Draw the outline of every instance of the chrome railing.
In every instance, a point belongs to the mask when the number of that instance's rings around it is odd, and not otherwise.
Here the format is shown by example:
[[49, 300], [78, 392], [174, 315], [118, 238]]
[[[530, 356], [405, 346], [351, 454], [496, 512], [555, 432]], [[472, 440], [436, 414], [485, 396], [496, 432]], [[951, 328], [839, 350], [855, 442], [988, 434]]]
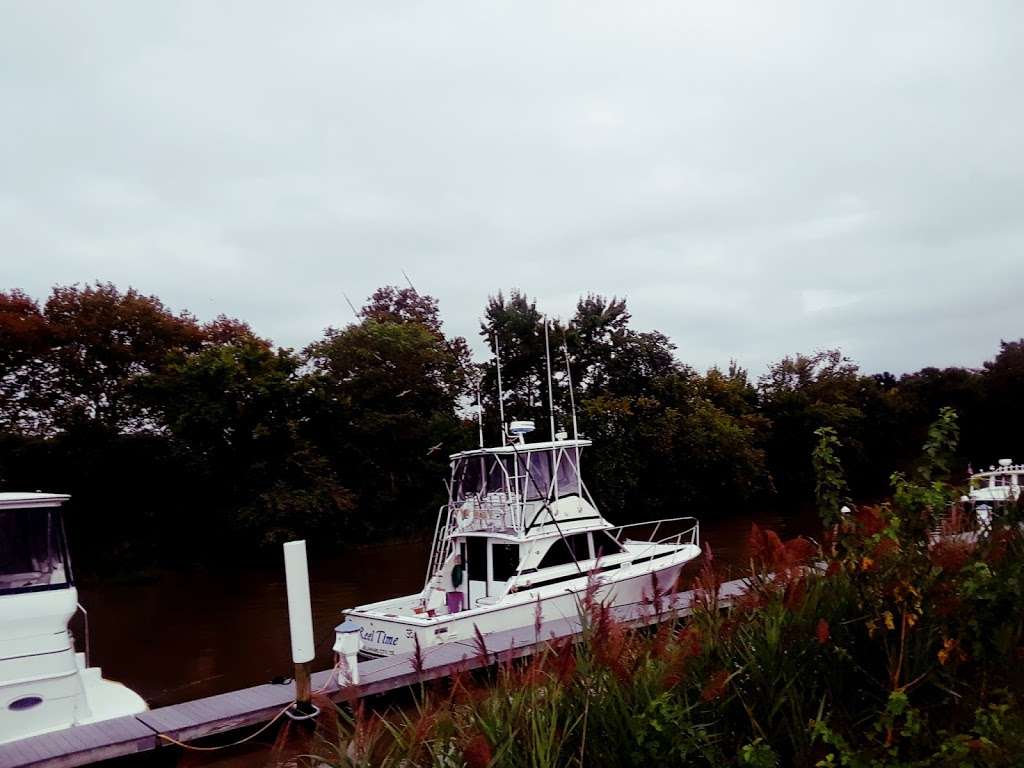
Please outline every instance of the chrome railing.
[[84, 631], [84, 650], [85, 666], [88, 667], [91, 659], [90, 638], [89, 622], [88, 613], [81, 603], [77, 603], [77, 608], [81, 613], [83, 617]]
[[[650, 550], [659, 546], [668, 544], [679, 546], [687, 544], [699, 547], [699, 534], [700, 524], [697, 518], [686, 516], [623, 525], [605, 530], [617, 540], [622, 545], [629, 543], [647, 543]], [[693, 524], [676, 533], [668, 535], [660, 539], [656, 538], [664, 525], [684, 522]], [[646, 539], [624, 538], [624, 533], [632, 529], [653, 526], [653, 530]], [[641, 556], [649, 550], [645, 549], [633, 554]]]

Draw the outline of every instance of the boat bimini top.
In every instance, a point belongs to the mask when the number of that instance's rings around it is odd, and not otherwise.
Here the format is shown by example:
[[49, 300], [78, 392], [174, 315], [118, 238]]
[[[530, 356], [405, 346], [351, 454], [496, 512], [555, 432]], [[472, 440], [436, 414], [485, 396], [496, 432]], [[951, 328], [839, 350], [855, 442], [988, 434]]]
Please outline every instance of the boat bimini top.
[[579, 466], [582, 449], [591, 445], [590, 440], [566, 440], [530, 444], [516, 444], [465, 451], [451, 456], [451, 477], [448, 509], [452, 533], [488, 532], [520, 537], [550, 533], [552, 527], [573, 523], [602, 521], [592, 497], [581, 479]]

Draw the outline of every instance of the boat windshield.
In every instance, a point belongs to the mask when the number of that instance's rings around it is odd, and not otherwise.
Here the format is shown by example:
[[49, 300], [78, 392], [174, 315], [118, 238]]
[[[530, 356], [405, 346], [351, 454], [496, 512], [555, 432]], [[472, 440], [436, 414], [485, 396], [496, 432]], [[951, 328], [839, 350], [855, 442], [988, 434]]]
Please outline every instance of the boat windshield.
[[0, 510], [0, 594], [64, 588], [71, 584], [70, 571], [68, 567], [60, 513], [58, 509], [36, 509], [12, 509]]
[[463, 457], [453, 461], [452, 498], [457, 503], [471, 497], [483, 498], [493, 494], [518, 497], [528, 501], [559, 498], [572, 495], [582, 495], [577, 462], [577, 449], [558, 448], [551, 450], [523, 451], [518, 453], [488, 454]]

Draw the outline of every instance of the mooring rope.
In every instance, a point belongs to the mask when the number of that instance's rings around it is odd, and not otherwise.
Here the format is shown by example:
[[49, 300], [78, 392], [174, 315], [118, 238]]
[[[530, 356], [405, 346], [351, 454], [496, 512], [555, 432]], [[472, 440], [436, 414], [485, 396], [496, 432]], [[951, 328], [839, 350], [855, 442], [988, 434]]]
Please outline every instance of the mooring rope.
[[177, 746], [194, 751], [211, 752], [238, 746], [251, 740], [263, 733], [282, 717], [292, 707], [291, 703], [280, 711], [269, 721], [257, 731], [242, 739], [228, 744], [215, 746], [205, 747], [193, 745], [180, 741], [166, 734], [158, 733], [157, 737]]
[[[227, 744], [220, 744], [216, 746], [202, 746], [186, 743], [164, 733], [157, 733], [158, 737], [183, 749], [198, 752], [215, 752], [228, 749], [232, 746], [238, 746], [255, 738], [281, 719], [294, 706], [293, 702], [265, 723], [263, 727], [245, 737]], [[341, 668], [340, 659], [331, 671], [323, 685], [315, 690], [312, 694], [317, 695], [327, 692]]]

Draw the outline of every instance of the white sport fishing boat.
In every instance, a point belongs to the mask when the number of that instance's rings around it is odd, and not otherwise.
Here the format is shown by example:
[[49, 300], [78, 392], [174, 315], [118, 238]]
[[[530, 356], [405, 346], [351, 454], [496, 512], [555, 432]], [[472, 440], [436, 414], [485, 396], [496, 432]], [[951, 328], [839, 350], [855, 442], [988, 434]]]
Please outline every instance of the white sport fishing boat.
[[0, 744], [48, 732], [146, 711], [147, 707], [140, 695], [118, 683], [103, 679], [99, 667], [89, 667], [85, 653], [77, 653], [67, 625], [80, 607], [67, 552], [61, 509], [69, 496], [40, 493], [0, 493]]
[[501, 446], [466, 451], [452, 455], [449, 501], [439, 512], [423, 589], [419, 593], [344, 610], [345, 618], [360, 627], [362, 653], [373, 658], [413, 652], [417, 643], [423, 651], [444, 643], [473, 641], [478, 630], [483, 635], [563, 618], [577, 619], [591, 578], [595, 600], [611, 606], [644, 610], [674, 587], [683, 565], [699, 556], [699, 522], [690, 516], [616, 527], [599, 513], [580, 475], [580, 456], [592, 441], [559, 433], [554, 441], [526, 444], [525, 437], [534, 427], [532, 422], [512, 422]]

